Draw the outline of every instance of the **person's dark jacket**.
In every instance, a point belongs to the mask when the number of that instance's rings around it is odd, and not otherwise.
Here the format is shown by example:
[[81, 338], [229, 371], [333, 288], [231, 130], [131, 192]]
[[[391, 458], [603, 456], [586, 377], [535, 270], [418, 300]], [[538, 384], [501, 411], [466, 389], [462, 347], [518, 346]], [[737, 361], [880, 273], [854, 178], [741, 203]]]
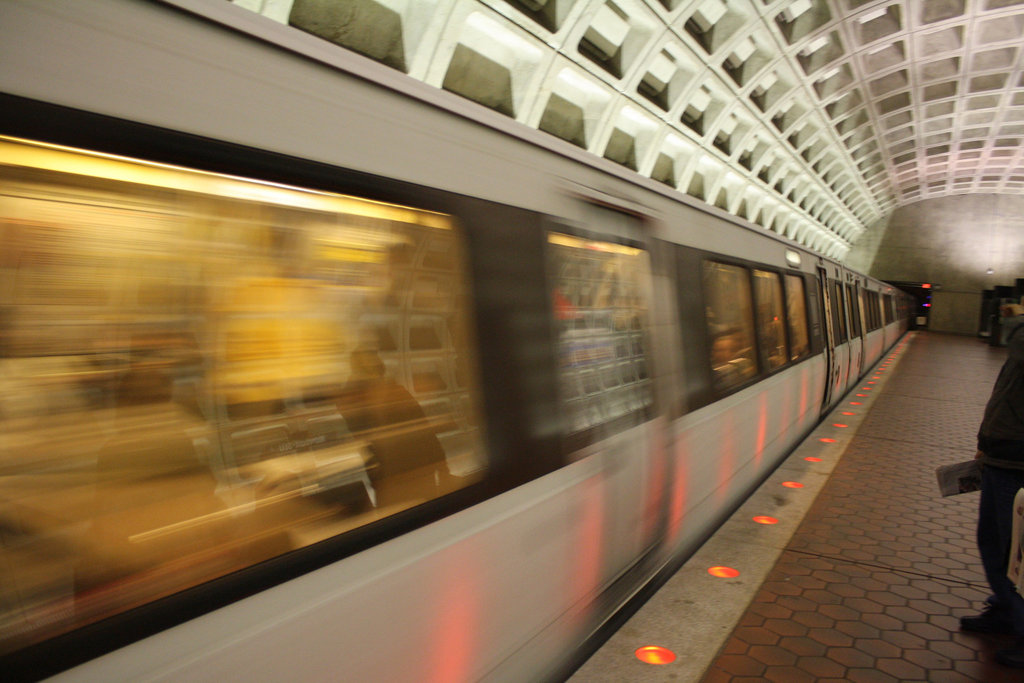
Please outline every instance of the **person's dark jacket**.
[[985, 410], [984, 415], [978, 434], [978, 449], [983, 452], [982, 462], [993, 466], [1024, 469], [1024, 315], [1004, 319], [1003, 324], [1010, 329], [1007, 345], [1008, 356], [1000, 372]]

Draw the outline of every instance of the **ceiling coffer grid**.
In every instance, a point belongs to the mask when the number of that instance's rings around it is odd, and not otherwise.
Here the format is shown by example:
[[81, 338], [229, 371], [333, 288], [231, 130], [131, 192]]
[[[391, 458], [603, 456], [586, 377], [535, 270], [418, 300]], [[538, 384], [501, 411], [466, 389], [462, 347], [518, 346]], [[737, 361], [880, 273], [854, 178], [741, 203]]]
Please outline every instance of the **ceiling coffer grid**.
[[239, 4], [363, 54], [428, 83], [463, 96], [832, 257], [842, 259], [863, 231], [901, 204], [959, 193], [1024, 193], [1024, 72], [1024, 0], [830, 0], [235, 0]]

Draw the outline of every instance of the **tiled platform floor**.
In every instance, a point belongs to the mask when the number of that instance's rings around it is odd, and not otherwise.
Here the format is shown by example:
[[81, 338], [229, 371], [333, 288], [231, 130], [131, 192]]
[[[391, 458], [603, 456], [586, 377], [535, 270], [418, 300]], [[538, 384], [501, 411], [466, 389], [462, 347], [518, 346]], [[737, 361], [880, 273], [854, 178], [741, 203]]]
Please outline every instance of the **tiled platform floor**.
[[704, 678], [704, 683], [802, 682], [831, 683], [983, 682], [1024, 681], [1024, 672], [1007, 669], [994, 662], [994, 651], [1007, 644], [1006, 638], [959, 633], [958, 617], [979, 611], [987, 592], [973, 540], [978, 493], [945, 498], [938, 496], [934, 472], [937, 466], [970, 458], [974, 455], [977, 424], [1006, 352], [972, 338], [919, 332], [887, 381], [830, 478]]

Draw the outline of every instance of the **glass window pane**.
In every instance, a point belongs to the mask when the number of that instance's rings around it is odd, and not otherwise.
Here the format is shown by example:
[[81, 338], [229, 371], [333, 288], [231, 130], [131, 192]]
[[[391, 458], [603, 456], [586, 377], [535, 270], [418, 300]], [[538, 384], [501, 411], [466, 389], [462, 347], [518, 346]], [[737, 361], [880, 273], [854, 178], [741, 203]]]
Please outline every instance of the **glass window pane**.
[[777, 273], [758, 270], [754, 270], [754, 291], [755, 297], [758, 340], [764, 366], [770, 371], [782, 366], [789, 360], [784, 323], [783, 293], [781, 279]]
[[803, 357], [809, 353], [809, 341], [804, 283], [803, 279], [794, 275], [786, 275], [787, 313], [789, 336], [791, 343], [791, 360], [795, 360]]
[[711, 347], [710, 358], [715, 388], [720, 392], [729, 390], [742, 384], [757, 375], [758, 369], [754, 336], [753, 311], [749, 272], [747, 268], [705, 260], [702, 275], [706, 308], [706, 316]]
[[649, 260], [646, 251], [614, 243], [585, 239], [553, 232], [548, 236], [550, 265], [554, 283], [553, 306], [558, 327], [558, 349], [561, 396], [571, 435], [611, 424], [624, 428], [643, 420], [653, 400], [646, 345], [648, 309]]
[[485, 469], [459, 235], [448, 216], [355, 198], [0, 140], [0, 157], [17, 160], [0, 168], [0, 463], [0, 517], [4, 578], [0, 583], [0, 654], [392, 515], [477, 481]]
[[860, 317], [856, 300], [854, 286], [850, 284], [846, 284], [846, 296], [847, 310], [851, 326], [851, 337], [858, 337], [862, 335]]
[[857, 316], [860, 322], [860, 334], [864, 336], [869, 329], [870, 324], [866, 314], [864, 298], [864, 292], [859, 286], [855, 286], [854, 290], [855, 294], [855, 307]]
[[833, 281], [833, 293], [832, 308], [834, 317], [836, 340], [837, 345], [847, 340], [846, 323], [844, 308], [843, 288], [841, 283], [837, 281]]

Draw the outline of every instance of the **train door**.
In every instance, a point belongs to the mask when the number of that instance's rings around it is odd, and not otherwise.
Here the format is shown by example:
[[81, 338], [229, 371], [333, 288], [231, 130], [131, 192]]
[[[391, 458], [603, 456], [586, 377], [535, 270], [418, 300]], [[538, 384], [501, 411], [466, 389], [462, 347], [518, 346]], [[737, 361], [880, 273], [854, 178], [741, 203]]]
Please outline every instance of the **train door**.
[[547, 254], [557, 335], [561, 401], [567, 422], [564, 447], [569, 462], [578, 462], [585, 479], [573, 501], [586, 524], [581, 527], [587, 549], [581, 553], [581, 567], [597, 589], [625, 573], [657, 544], [664, 524], [663, 514], [665, 453], [659, 438], [663, 425], [654, 418], [656, 410], [650, 365], [653, 358], [651, 318], [654, 307], [651, 252], [645, 246], [646, 227], [642, 216], [583, 201], [581, 227], [553, 222], [547, 226]]
[[860, 333], [863, 343], [866, 344], [866, 338], [868, 330], [868, 321], [865, 315], [864, 292], [863, 288], [859, 282], [854, 284], [854, 287], [856, 295], [856, 305], [860, 322]]
[[824, 344], [827, 372], [824, 397], [822, 405], [822, 413], [827, 412], [834, 399], [834, 390], [839, 374], [839, 369], [835, 349], [835, 332], [833, 322], [833, 303], [828, 284], [828, 275], [826, 269], [819, 267], [818, 272], [819, 285], [818, 287], [821, 299], [821, 309], [824, 326]]
[[850, 352], [851, 356], [850, 367], [851, 377], [855, 380], [863, 374], [863, 344], [861, 320], [859, 313], [858, 298], [855, 282], [845, 284], [847, 311], [849, 320]]
[[831, 285], [832, 295], [833, 329], [835, 348], [835, 361], [838, 371], [834, 393], [844, 393], [850, 382], [851, 362], [851, 347], [849, 341], [845, 299], [843, 285], [840, 280], [832, 280]]

